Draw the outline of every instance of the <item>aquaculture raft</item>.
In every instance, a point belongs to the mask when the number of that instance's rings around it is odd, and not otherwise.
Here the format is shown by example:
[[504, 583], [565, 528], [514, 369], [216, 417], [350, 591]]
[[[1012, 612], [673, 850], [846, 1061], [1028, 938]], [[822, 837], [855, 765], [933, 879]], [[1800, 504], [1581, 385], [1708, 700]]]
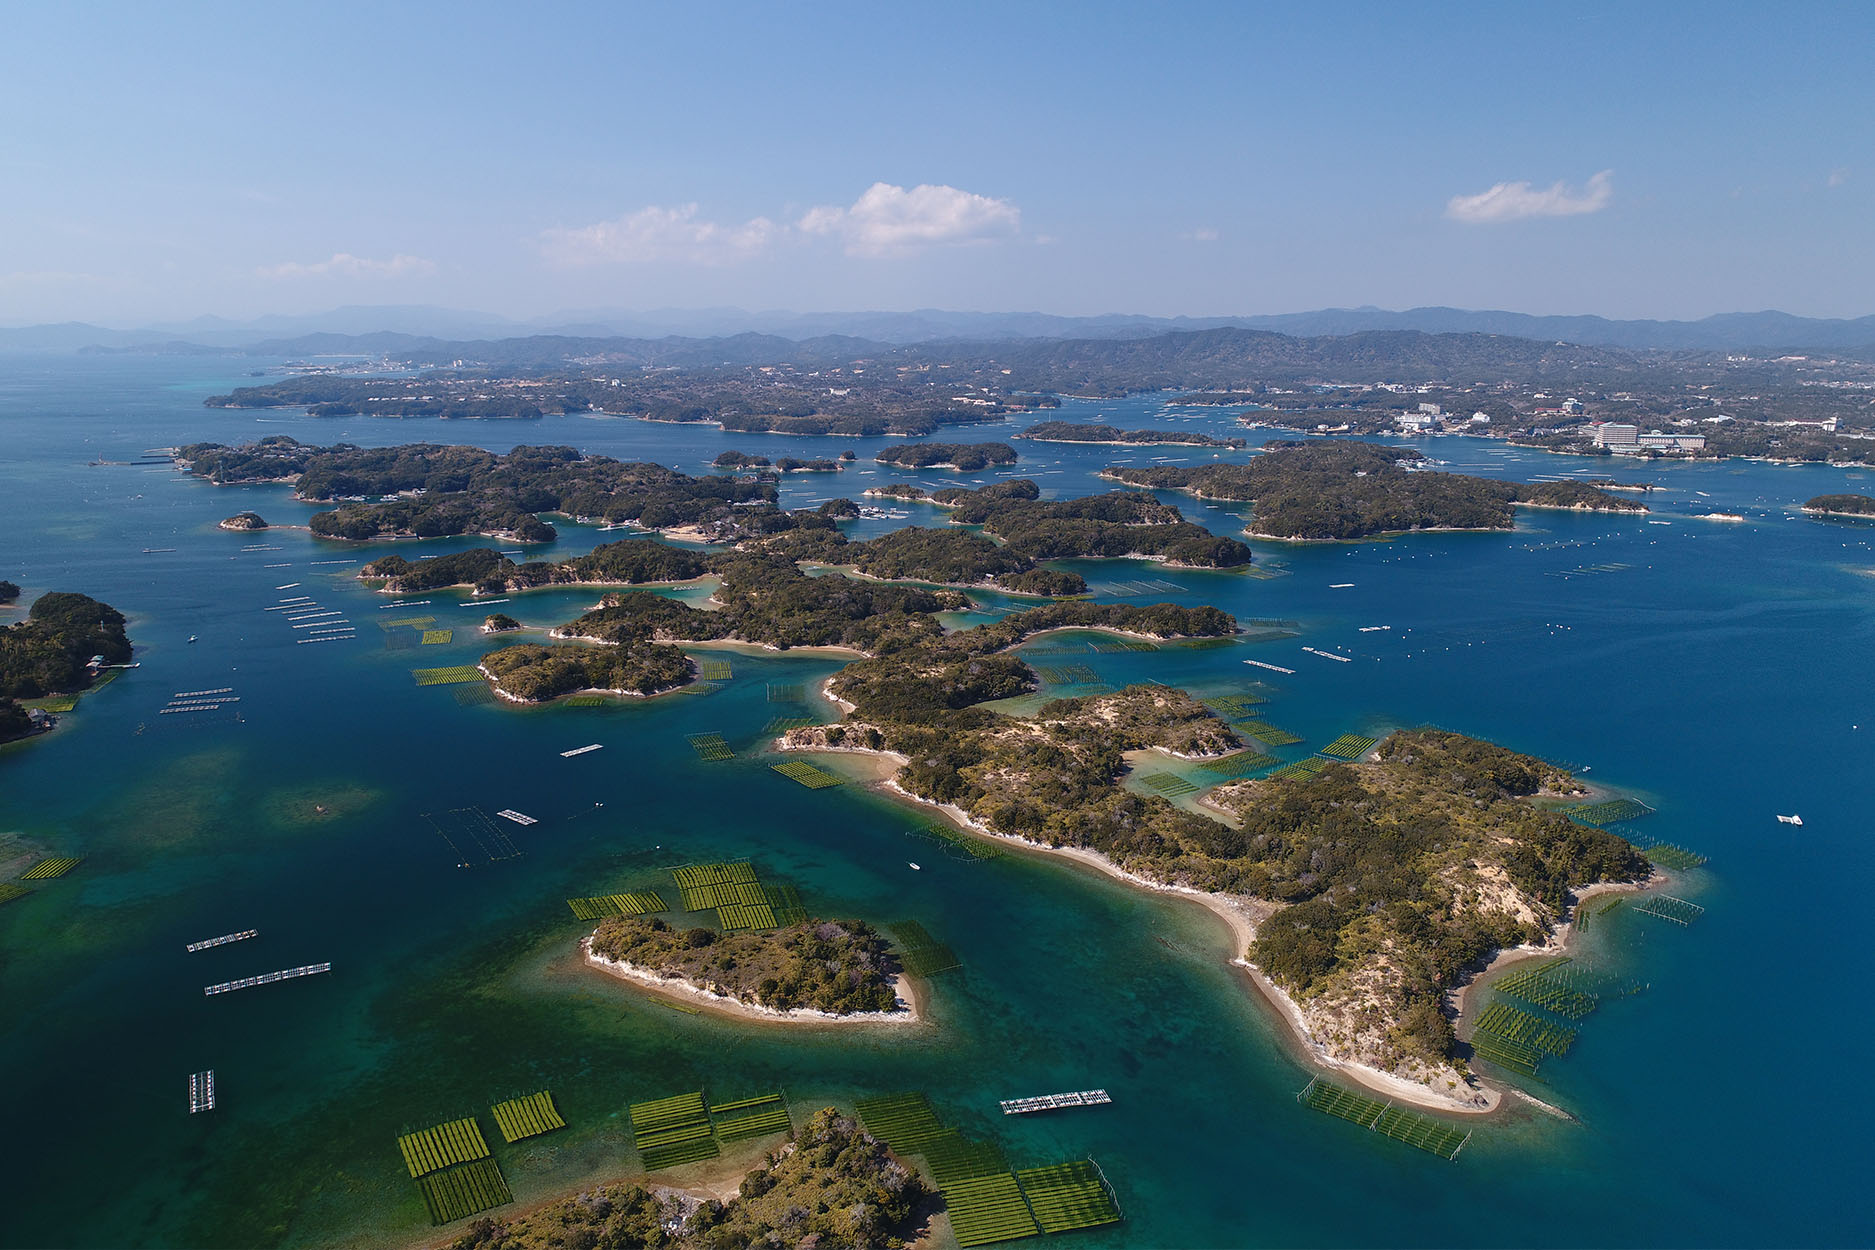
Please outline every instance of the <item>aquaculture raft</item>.
[[210, 996], [276, 982], [330, 972], [332, 965], [328, 962], [294, 968], [208, 986], [204, 990], [205, 995]]
[[633, 1104], [629, 1110], [634, 1136], [634, 1146], [639, 1150], [644, 1168], [651, 1171], [717, 1157], [720, 1151], [701, 1091]]
[[191, 1074], [189, 1078], [189, 1109], [191, 1114], [216, 1109], [216, 1100], [214, 1071], [212, 1069], [197, 1073]]
[[733, 759], [734, 753], [719, 733], [688, 734], [687, 740], [699, 758], [706, 762], [715, 762]]
[[491, 1113], [505, 1141], [510, 1144], [520, 1140], [565, 1128], [567, 1124], [558, 1112], [550, 1091], [541, 1091], [526, 1097], [502, 1102], [491, 1107]]
[[186, 952], [192, 953], [253, 938], [258, 936], [258, 929], [251, 929], [187, 944], [185, 948]]
[[19, 876], [18, 880], [46, 880], [61, 877], [81, 863], [83, 857], [55, 857], [41, 860]]
[[655, 890], [570, 899], [565, 900], [576, 918], [582, 920], [595, 920], [610, 916], [635, 916], [670, 910], [660, 895]]
[[1449, 1160], [1454, 1159], [1472, 1134], [1468, 1131], [1462, 1132], [1429, 1117], [1400, 1109], [1390, 1102], [1380, 1102], [1315, 1078], [1297, 1096], [1298, 1101], [1311, 1108], [1342, 1119]]
[[417, 1182], [434, 1225], [442, 1225], [513, 1201], [512, 1195], [498, 1166], [492, 1158], [485, 1158], [420, 1177]]
[[418, 686], [429, 686], [477, 682], [483, 681], [483, 675], [476, 666], [466, 665], [435, 668], [415, 668], [410, 673]]
[[397, 1141], [411, 1178], [418, 1178], [456, 1164], [486, 1158], [491, 1154], [475, 1118], [466, 1117], [400, 1136]]
[[1354, 762], [1378, 745], [1378, 739], [1345, 733], [1320, 750], [1317, 755], [1347, 762]]
[[961, 962], [950, 948], [936, 939], [917, 921], [905, 921], [887, 927], [903, 967], [913, 975], [929, 976], [962, 967]]
[[1649, 897], [1643, 901], [1634, 903], [1632, 910], [1687, 927], [1702, 915], [1705, 909], [1701, 906], [1677, 897], [1662, 894]]
[[1099, 1166], [1089, 1159], [1015, 1171], [1014, 1176], [1042, 1232], [1051, 1234], [1120, 1222], [1124, 1217]]
[[1635, 800], [1623, 798], [1611, 800], [1564, 809], [1564, 814], [1578, 823], [1600, 827], [1613, 823], [1635, 820], [1654, 813], [1655, 809]]
[[791, 1130], [792, 1126], [786, 1102], [782, 1094], [775, 1093], [711, 1106], [710, 1111], [718, 1141], [727, 1143]]
[[1085, 1091], [1071, 1092], [1021, 1098], [1001, 1101], [999, 1105], [1005, 1115], [1014, 1115], [1066, 1108], [1109, 1104], [1113, 1101], [1105, 1088]]
[[841, 785], [843, 782], [841, 778], [802, 761], [789, 761], [781, 764], [770, 765], [774, 771], [812, 790], [817, 790]]

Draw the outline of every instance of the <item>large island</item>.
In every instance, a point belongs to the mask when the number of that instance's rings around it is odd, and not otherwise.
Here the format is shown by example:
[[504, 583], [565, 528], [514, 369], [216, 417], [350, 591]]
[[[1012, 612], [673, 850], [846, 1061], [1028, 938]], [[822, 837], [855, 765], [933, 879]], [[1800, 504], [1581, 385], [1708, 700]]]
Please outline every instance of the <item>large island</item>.
[[78, 694], [94, 685], [103, 666], [127, 663], [133, 654], [122, 613], [90, 596], [71, 592], [48, 592], [33, 603], [25, 620], [0, 629], [0, 743], [53, 727], [56, 718], [44, 709], [22, 705], [21, 700], [42, 700]]

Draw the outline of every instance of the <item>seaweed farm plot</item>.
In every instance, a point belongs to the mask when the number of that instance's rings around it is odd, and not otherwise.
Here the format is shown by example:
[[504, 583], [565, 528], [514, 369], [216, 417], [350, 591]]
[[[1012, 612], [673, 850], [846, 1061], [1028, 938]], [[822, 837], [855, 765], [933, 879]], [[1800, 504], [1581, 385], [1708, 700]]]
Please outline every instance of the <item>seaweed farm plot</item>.
[[687, 735], [687, 741], [700, 760], [707, 762], [717, 762], [735, 758], [734, 754], [720, 733], [702, 733]]
[[1316, 753], [1322, 756], [1348, 762], [1356, 761], [1377, 745], [1379, 740], [1374, 738], [1350, 734], [1343, 734]]
[[842, 779], [803, 761], [796, 760], [770, 766], [772, 770], [812, 790], [817, 790], [842, 785]]
[[31, 894], [31, 889], [10, 882], [0, 884], [0, 904]]
[[1121, 1222], [1123, 1216], [1109, 1186], [1097, 1166], [1089, 1159], [1019, 1170], [1013, 1174], [1041, 1230], [1051, 1234]]
[[720, 1150], [702, 1093], [698, 1092], [633, 1104], [629, 1107], [635, 1145], [646, 1169], [652, 1171], [717, 1157]]
[[792, 1126], [786, 1102], [780, 1092], [712, 1106], [710, 1112], [718, 1141], [727, 1143], [771, 1134], [789, 1132]]
[[411, 675], [418, 686], [428, 686], [458, 684], [483, 681], [483, 675], [477, 667], [472, 665], [463, 665], [438, 668], [419, 668], [411, 670]]
[[1493, 1035], [1493, 1040], [1509, 1041], [1557, 1057], [1566, 1055], [1577, 1037], [1577, 1028], [1549, 1020], [1502, 1001], [1493, 1001], [1479, 1018], [1476, 1032]]
[[767, 683], [766, 688], [766, 698], [769, 703], [804, 703], [803, 686], [798, 684], [778, 683]]
[[1033, 1236], [1042, 1231], [1030, 1209], [1014, 1174], [1001, 1174], [960, 1180], [945, 1188], [944, 1193], [953, 1233], [960, 1247], [972, 1247]]
[[1213, 697], [1202, 700], [1205, 705], [1227, 719], [1254, 716], [1253, 708], [1268, 702], [1266, 696], [1253, 692], [1242, 692]]
[[718, 909], [719, 923], [722, 930], [727, 933], [767, 930], [777, 927], [778, 919], [774, 909], [764, 900], [759, 903], [731, 903], [719, 905]]
[[1295, 777], [1306, 778], [1312, 777], [1323, 771], [1330, 762], [1318, 756], [1311, 756], [1285, 765], [1268, 774], [1269, 779], [1291, 778]]
[[440, 814], [422, 814], [457, 854], [458, 867], [471, 867], [477, 858], [489, 863], [518, 858], [522, 853], [503, 830], [479, 807], [456, 808]]
[[1491, 988], [1498, 993], [1516, 998], [1571, 1020], [1581, 1020], [1600, 1006], [1599, 994], [1581, 985], [1570, 958], [1562, 957], [1535, 965], [1515, 969], [1492, 984]]
[[1201, 788], [1185, 778], [1171, 772], [1151, 772], [1137, 775], [1139, 781], [1159, 794], [1168, 798], [1179, 797], [1197, 792]]
[[654, 891], [636, 892], [567, 899], [567, 904], [577, 919], [587, 921], [613, 916], [635, 916], [670, 910], [660, 894]]
[[1236, 727], [1244, 734], [1267, 746], [1277, 747], [1297, 744], [1303, 741], [1300, 737], [1287, 731], [1260, 721], [1241, 721], [1236, 723]]
[[886, 1143], [893, 1151], [902, 1155], [920, 1152], [923, 1146], [947, 1135], [950, 1131], [937, 1116], [923, 1092], [907, 1092], [857, 1101], [855, 1109], [862, 1124], [868, 1133]]
[[453, 641], [453, 630], [448, 628], [424, 630], [421, 637], [421, 645], [440, 645], [447, 644]]
[[809, 727], [817, 722], [810, 714], [775, 716], [765, 723], [761, 731], [764, 736], [779, 735], [792, 729]]
[[82, 862], [82, 857], [54, 857], [40, 860], [17, 878], [23, 881], [56, 879], [66, 874]]
[[1048, 683], [1054, 685], [1090, 685], [1100, 682], [1100, 677], [1096, 672], [1085, 664], [1063, 666], [1038, 666], [1036, 672]]
[[462, 707], [491, 704], [495, 702], [495, 696], [487, 684], [478, 680], [475, 684], [455, 684], [451, 692], [455, 701]]
[[1276, 767], [1282, 762], [1267, 752], [1244, 750], [1199, 765], [1201, 770], [1214, 775], [1223, 780], [1245, 778]]
[[765, 901], [774, 914], [777, 926], [786, 926], [807, 922], [808, 916], [797, 887], [785, 882], [780, 884], [763, 886]]
[[1622, 798], [1563, 809], [1565, 815], [1579, 823], [1599, 827], [1614, 823], [1635, 820], [1654, 813], [1654, 808], [1632, 799]]
[[1396, 1107], [1315, 1078], [1297, 1095], [1297, 1100], [1317, 1111], [1346, 1120], [1375, 1132], [1449, 1160], [1454, 1159], [1470, 1135], [1433, 1118]]
[[706, 681], [719, 682], [730, 680], [733, 674], [732, 662], [728, 660], [718, 658], [698, 661], [698, 673], [700, 678]]
[[962, 964], [950, 947], [940, 942], [917, 921], [905, 921], [894, 925], [886, 926], [904, 968], [913, 975], [929, 976], [959, 968]]
[[1643, 853], [1652, 864], [1671, 870], [1685, 871], [1699, 867], [1708, 862], [1707, 857], [1672, 843], [1657, 843], [1644, 849]]
[[1088, 650], [1097, 654], [1155, 652], [1161, 649], [1160, 644], [1151, 640], [1130, 638], [1111, 638], [1100, 641], [1088, 642]]
[[1002, 848], [985, 839], [975, 838], [941, 825], [933, 824], [906, 831], [906, 836], [929, 841], [941, 846], [948, 857], [964, 862], [979, 862], [1001, 856], [1004, 852]]
[[468, 1117], [399, 1136], [397, 1142], [411, 1177], [417, 1178], [456, 1164], [486, 1158], [491, 1153], [474, 1117]]
[[565, 1128], [567, 1124], [558, 1112], [550, 1091], [541, 1091], [526, 1097], [497, 1103], [490, 1110], [505, 1142], [511, 1144], [520, 1140]]
[[715, 901], [703, 902], [698, 892], [715, 887], [730, 885], [757, 885], [758, 876], [751, 862], [746, 860], [673, 866], [670, 870], [673, 879], [683, 893], [685, 910], [700, 910], [718, 905]]
[[513, 1197], [498, 1166], [491, 1157], [424, 1176], [417, 1181], [434, 1225], [442, 1225], [513, 1201]]
[[1651, 896], [1633, 904], [1634, 911], [1668, 921], [1683, 926], [1688, 926], [1704, 914], [1704, 908], [1687, 900], [1663, 894]]
[[967, 1138], [953, 1130], [924, 1144], [918, 1148], [939, 1187], [945, 1187], [957, 1181], [1010, 1172], [1010, 1166], [1000, 1146], [994, 1142]]

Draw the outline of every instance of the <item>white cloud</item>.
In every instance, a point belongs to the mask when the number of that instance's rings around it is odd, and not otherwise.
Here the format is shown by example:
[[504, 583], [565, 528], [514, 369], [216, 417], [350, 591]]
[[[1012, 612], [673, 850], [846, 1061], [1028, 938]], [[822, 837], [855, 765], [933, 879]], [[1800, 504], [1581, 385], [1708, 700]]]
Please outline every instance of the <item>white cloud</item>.
[[798, 221], [798, 229], [807, 234], [837, 235], [843, 239], [849, 255], [876, 256], [900, 254], [928, 246], [978, 242], [1014, 235], [1020, 227], [1020, 210], [1008, 200], [980, 195], [944, 185], [920, 185], [909, 189], [877, 181], [849, 207], [823, 206], [813, 208]]
[[261, 277], [276, 279], [290, 279], [333, 276], [351, 278], [392, 278], [432, 274], [437, 267], [431, 260], [405, 254], [397, 254], [386, 260], [377, 260], [339, 252], [327, 260], [305, 264], [293, 261], [256, 270]]
[[1201, 227], [1184, 232], [1180, 237], [1185, 240], [1199, 242], [1216, 242], [1220, 237], [1219, 230], [1209, 227]]
[[1832, 170], [1827, 179], [1827, 187], [1836, 188], [1843, 186], [1848, 181], [1850, 170], [1846, 167], [1840, 167]]
[[1592, 175], [1580, 193], [1572, 192], [1561, 180], [1546, 189], [1538, 189], [1527, 181], [1501, 182], [1479, 194], [1454, 196], [1448, 202], [1445, 211], [1446, 218], [1470, 224], [1495, 224], [1529, 218], [1572, 216], [1598, 212], [1609, 204], [1613, 197], [1612, 171], [1605, 170]]
[[748, 259], [767, 249], [786, 229], [761, 216], [737, 226], [699, 220], [697, 203], [672, 207], [648, 206], [636, 212], [584, 227], [547, 229], [540, 237], [541, 250], [555, 263], [572, 266], [606, 263], [639, 263], [659, 261], [677, 261], [718, 266]]

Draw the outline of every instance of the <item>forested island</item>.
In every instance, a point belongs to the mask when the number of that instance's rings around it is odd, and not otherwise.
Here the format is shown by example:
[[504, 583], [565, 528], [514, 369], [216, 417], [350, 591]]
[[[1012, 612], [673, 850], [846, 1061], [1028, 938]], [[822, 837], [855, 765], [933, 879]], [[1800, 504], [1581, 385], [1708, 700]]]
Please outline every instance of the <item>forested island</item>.
[[[33, 602], [25, 619], [0, 629], [0, 743], [25, 736], [52, 725], [52, 717], [18, 702], [86, 691], [97, 679], [93, 656], [106, 665], [129, 663], [132, 653], [122, 612], [79, 592], [48, 592]], [[0, 585], [13, 588], [8, 601], [18, 596], [18, 587], [9, 582]]]
[[661, 977], [674, 978], [702, 992], [775, 1011], [807, 1010], [838, 1016], [899, 1011], [896, 978], [900, 970], [885, 939], [863, 922], [814, 920], [761, 932], [726, 934], [706, 928], [677, 929], [656, 917], [614, 917], [602, 921], [589, 939], [590, 955]]
[[794, 1138], [741, 1180], [733, 1198], [698, 1202], [667, 1189], [651, 1190], [636, 1184], [603, 1187], [511, 1219], [477, 1218], [452, 1245], [452, 1250], [718, 1250], [774, 1246], [901, 1250], [916, 1233], [914, 1213], [930, 1192], [918, 1174], [893, 1159], [885, 1148], [833, 1107], [817, 1112]]
[[1177, 445], [1210, 448], [1242, 449], [1247, 446], [1247, 440], [1241, 438], [1219, 439], [1199, 432], [1154, 430], [1122, 430], [1114, 426], [1066, 421], [1049, 421], [1036, 423], [1015, 437], [1036, 441], [1070, 443], [1094, 443], [1127, 446]]
[[1251, 564], [1251, 549], [1237, 540], [1219, 537], [1186, 520], [1177, 508], [1129, 491], [1065, 500], [1041, 501], [1038, 483], [1019, 477], [972, 490], [953, 488], [932, 493], [931, 501], [951, 509], [952, 523], [978, 526], [1003, 541], [1006, 548], [1036, 560], [1081, 557], [1148, 557], [1182, 567], [1227, 568]]
[[261, 516], [251, 511], [245, 511], [229, 517], [218, 523], [218, 528], [225, 530], [239, 532], [253, 532], [269, 528], [268, 524]]
[[843, 470], [843, 462], [854, 458], [851, 452], [846, 453], [838, 460], [823, 458], [804, 460], [792, 457], [784, 457], [773, 461], [764, 456], [732, 450], [719, 454], [712, 462], [713, 467], [737, 469], [771, 469], [782, 474], [800, 472], [839, 472]]
[[1206, 499], [1251, 503], [1253, 518], [1248, 532], [1255, 536], [1294, 539], [1356, 539], [1386, 533], [1428, 529], [1510, 529], [1515, 525], [1514, 505], [1636, 513], [1647, 512], [1645, 505], [1578, 482], [1511, 483], [1457, 474], [1411, 469], [1424, 456], [1417, 450], [1356, 441], [1336, 442], [1272, 442], [1247, 463], [1141, 468], [1110, 466], [1101, 476], [1136, 486], [1181, 491]]
[[1875, 497], [1849, 493], [1814, 496], [1803, 505], [1803, 511], [1813, 514], [1855, 517], [1875, 516]]
[[876, 462], [910, 468], [943, 468], [969, 472], [979, 471], [992, 465], [1015, 464], [1019, 454], [1008, 443], [988, 442], [969, 444], [934, 443], [908, 444], [883, 450], [875, 457]]
[[618, 638], [616, 645], [607, 647], [521, 644], [494, 650], [483, 657], [478, 666], [498, 696], [511, 702], [538, 703], [569, 694], [592, 691], [624, 695], [648, 696], [686, 685], [694, 676], [695, 666], [681, 649], [644, 638]]

